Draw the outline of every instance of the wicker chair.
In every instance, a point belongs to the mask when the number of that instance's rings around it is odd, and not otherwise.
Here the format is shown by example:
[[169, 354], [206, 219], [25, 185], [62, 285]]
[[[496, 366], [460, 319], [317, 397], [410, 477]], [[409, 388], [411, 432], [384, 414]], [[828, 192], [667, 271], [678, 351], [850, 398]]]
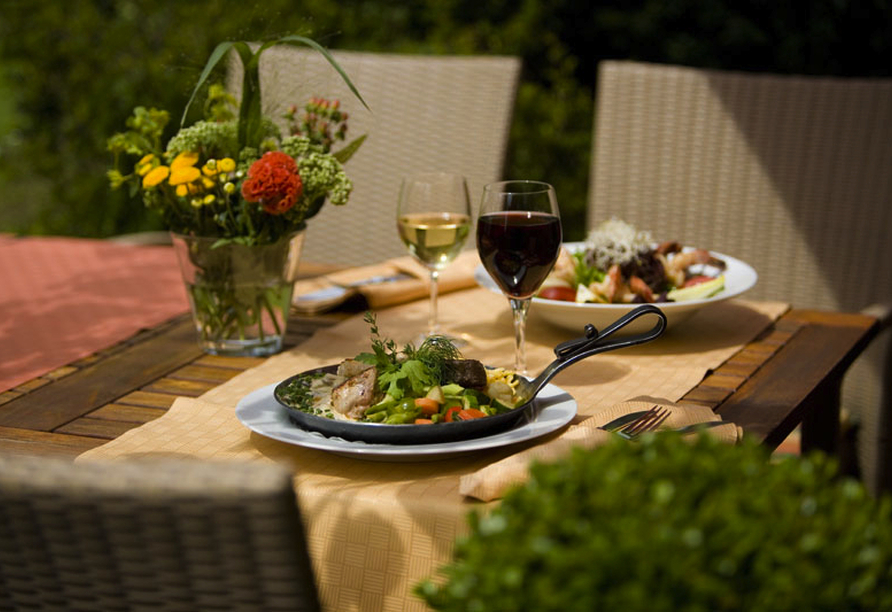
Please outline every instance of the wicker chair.
[[[347, 207], [326, 206], [310, 223], [303, 251], [303, 259], [351, 265], [371, 263], [407, 253], [396, 232], [396, 207], [401, 178], [409, 173], [427, 171], [456, 172], [467, 177], [473, 200], [478, 199], [484, 184], [501, 178], [520, 68], [520, 58], [499, 56], [426, 56], [337, 51], [331, 52], [360, 91], [372, 111], [365, 110], [327, 61], [315, 50], [280, 45], [266, 50], [259, 61], [264, 113], [277, 119], [293, 104], [301, 106], [313, 95], [339, 100], [349, 115], [348, 140], [368, 133], [368, 139], [346, 167], [355, 187]], [[228, 80], [230, 90], [239, 97], [241, 86], [241, 63], [233, 55]]]
[[[892, 259], [887, 248], [892, 222], [892, 79], [850, 79], [739, 73], [622, 61], [604, 61], [599, 65], [595, 115], [594, 145], [588, 209], [588, 227], [611, 217], [622, 218], [662, 239], [673, 239], [727, 253], [752, 264], [760, 275], [758, 285], [747, 297], [788, 301], [795, 306], [858, 311], [873, 304], [887, 326], [892, 295]], [[892, 490], [892, 418], [890, 408], [889, 334], [883, 334], [852, 367], [843, 386], [843, 409], [860, 422], [859, 455], [863, 478], [872, 487]]]
[[214, 464], [194, 462], [75, 464], [54, 459], [0, 456], [0, 610], [150, 610], [154, 611], [241, 610], [319, 610], [319, 605], [290, 474], [279, 468], [253, 464]]

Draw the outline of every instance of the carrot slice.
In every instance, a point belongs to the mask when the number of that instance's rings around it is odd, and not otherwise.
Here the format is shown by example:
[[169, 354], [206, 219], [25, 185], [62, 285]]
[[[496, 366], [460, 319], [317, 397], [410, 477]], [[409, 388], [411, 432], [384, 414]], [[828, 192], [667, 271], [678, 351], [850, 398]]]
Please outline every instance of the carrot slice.
[[433, 422], [431, 419], [417, 418], [416, 418], [414, 422], [414, 424], [419, 425], [424, 425], [433, 424]]
[[424, 397], [422, 398], [416, 398], [414, 401], [416, 407], [419, 407], [424, 415], [429, 416], [438, 412], [440, 404], [435, 399]]

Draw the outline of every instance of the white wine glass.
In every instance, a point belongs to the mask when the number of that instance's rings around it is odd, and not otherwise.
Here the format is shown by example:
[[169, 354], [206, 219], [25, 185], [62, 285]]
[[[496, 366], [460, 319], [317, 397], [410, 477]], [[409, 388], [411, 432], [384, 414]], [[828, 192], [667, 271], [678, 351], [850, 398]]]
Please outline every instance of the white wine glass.
[[400, 191], [397, 214], [397, 223], [399, 234], [410, 254], [427, 268], [430, 274], [430, 308], [427, 335], [442, 335], [438, 319], [437, 303], [439, 274], [452, 262], [461, 251], [469, 235], [471, 218], [470, 199], [466, 179], [461, 175], [442, 172], [430, 172], [411, 175], [403, 179]]
[[493, 183], [485, 185], [477, 225], [477, 247], [483, 266], [509, 300], [513, 314], [515, 333], [515, 370], [522, 374], [526, 372], [525, 337], [526, 318], [532, 298], [554, 266], [560, 250], [562, 239], [562, 229], [555, 190], [546, 182], [518, 180]]

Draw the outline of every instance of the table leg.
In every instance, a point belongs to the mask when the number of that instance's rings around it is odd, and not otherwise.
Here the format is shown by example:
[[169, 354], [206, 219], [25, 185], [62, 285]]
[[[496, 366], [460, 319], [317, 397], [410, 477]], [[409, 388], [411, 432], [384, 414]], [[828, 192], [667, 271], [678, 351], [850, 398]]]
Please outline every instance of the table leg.
[[802, 453], [814, 450], [819, 450], [829, 454], [836, 454], [839, 449], [840, 421], [840, 407], [842, 376], [834, 376], [824, 380], [814, 391], [808, 401], [809, 406], [804, 412], [804, 416], [801, 426]]

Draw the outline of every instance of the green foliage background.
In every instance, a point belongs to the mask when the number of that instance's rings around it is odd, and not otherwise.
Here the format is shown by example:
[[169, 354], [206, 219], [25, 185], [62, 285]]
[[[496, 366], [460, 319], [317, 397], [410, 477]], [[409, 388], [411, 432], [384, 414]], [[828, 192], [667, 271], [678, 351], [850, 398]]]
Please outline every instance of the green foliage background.
[[122, 128], [134, 105], [158, 106], [179, 115], [211, 50], [221, 40], [258, 40], [290, 33], [308, 35], [333, 48], [396, 52], [512, 54], [524, 57], [524, 69], [512, 129], [507, 176], [543, 179], [556, 185], [569, 239], [582, 239], [588, 178], [596, 63], [602, 58], [623, 58], [701, 66], [786, 73], [887, 76], [892, 68], [892, 5], [886, 0], [818, 0], [800, 5], [760, 0], [697, 2], [693, 0], [610, 0], [593, 4], [586, 0], [266, 0], [257, 3], [161, 0], [70, 0], [2, 0], [0, 14], [0, 232], [101, 236], [157, 228], [160, 222], [124, 192], [111, 192], [104, 177], [111, 160], [105, 148], [106, 137]]

